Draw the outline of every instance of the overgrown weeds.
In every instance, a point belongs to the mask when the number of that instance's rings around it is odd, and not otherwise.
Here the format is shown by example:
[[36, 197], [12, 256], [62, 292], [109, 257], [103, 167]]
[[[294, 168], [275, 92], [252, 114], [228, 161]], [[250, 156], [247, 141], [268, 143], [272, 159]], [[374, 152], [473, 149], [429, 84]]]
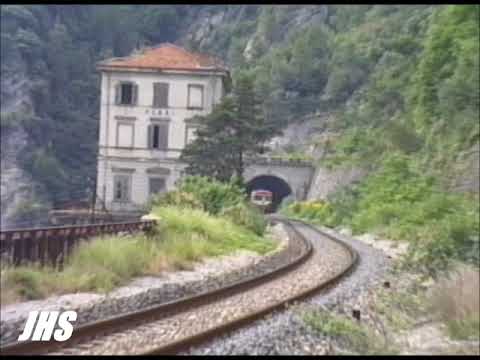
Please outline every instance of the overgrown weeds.
[[50, 267], [26, 266], [1, 269], [2, 305], [19, 299], [30, 300], [43, 298], [49, 295], [85, 291], [107, 292], [125, 283], [133, 277], [148, 274], [158, 274], [164, 271], [190, 269], [193, 263], [206, 257], [226, 254], [243, 249], [263, 254], [276, 248], [274, 241], [260, 236], [247, 228], [236, 224], [226, 217], [216, 217], [198, 209], [184, 208], [171, 206], [153, 208], [152, 213], [161, 218], [158, 230], [150, 235], [140, 234], [128, 236], [116, 236], [100, 237], [80, 244], [66, 260], [63, 271], [58, 271]]
[[361, 325], [348, 317], [326, 312], [314, 310], [316, 311], [306, 311], [303, 315], [303, 319], [305, 323], [316, 331], [335, 340], [344, 350], [364, 355], [389, 354], [395, 354], [396, 350], [385, 345], [384, 341], [370, 329]]
[[431, 297], [432, 307], [434, 312], [447, 326], [450, 336], [454, 339], [462, 339], [460, 340], [473, 339], [480, 340], [480, 275], [479, 271], [469, 266], [461, 265], [455, 268], [450, 274], [439, 279], [432, 292]]

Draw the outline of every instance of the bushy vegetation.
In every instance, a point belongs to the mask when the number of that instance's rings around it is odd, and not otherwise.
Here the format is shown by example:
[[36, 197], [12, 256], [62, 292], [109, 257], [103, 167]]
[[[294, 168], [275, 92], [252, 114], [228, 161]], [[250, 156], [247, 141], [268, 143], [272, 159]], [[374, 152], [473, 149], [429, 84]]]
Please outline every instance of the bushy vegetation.
[[430, 273], [447, 268], [453, 260], [461, 260], [480, 266], [479, 229], [479, 205], [476, 200], [464, 195], [448, 193], [442, 190], [431, 176], [424, 175], [415, 167], [415, 163], [407, 156], [399, 154], [391, 154], [382, 164], [379, 170], [373, 173], [349, 195], [340, 193], [328, 201], [294, 203], [283, 209], [285, 213], [333, 227], [341, 225], [351, 227], [354, 233], [374, 232], [391, 239], [411, 241], [410, 252], [405, 260], [405, 264]]
[[305, 220], [315, 223], [322, 224], [326, 226], [333, 227], [339, 224], [339, 219], [337, 218], [335, 210], [329, 202], [325, 201], [317, 200], [312, 201], [294, 202], [283, 208], [282, 209], [283, 214], [288, 216]]
[[209, 256], [225, 255], [238, 250], [247, 250], [262, 254], [275, 249], [275, 241], [262, 237], [242, 226], [236, 224], [226, 217], [216, 217], [202, 210], [185, 207], [163, 206], [153, 208], [151, 213], [161, 218], [159, 228], [153, 235], [117, 236], [100, 237], [83, 243], [68, 257], [63, 270], [58, 271], [51, 267], [25, 266], [13, 268], [3, 268], [1, 274], [2, 304], [19, 299], [38, 299], [54, 294], [88, 291], [107, 292], [137, 276], [151, 274], [156, 274], [177, 269], [189, 269], [193, 263]]
[[242, 186], [238, 184], [236, 179], [232, 178], [230, 182], [221, 182], [208, 177], [196, 176], [187, 176], [181, 181], [176, 190], [162, 194], [153, 196], [148, 205], [149, 209], [155, 206], [170, 206], [187, 207], [197, 209], [201, 209], [212, 215], [216, 215], [227, 218], [238, 225], [243, 226], [257, 234], [262, 235], [266, 228], [266, 222], [261, 212], [249, 204]]
[[356, 95], [352, 97], [349, 106], [338, 107], [338, 115], [333, 127], [341, 135], [330, 142], [328, 162], [334, 165], [352, 163], [369, 168], [374, 164], [382, 161], [384, 156], [398, 151], [416, 158], [421, 168], [422, 173], [438, 177], [447, 187], [451, 179], [463, 175], [450, 173], [460, 153], [478, 145], [479, 137], [480, 86], [479, 79], [480, 7], [476, 5], [450, 5], [399, 9], [393, 6], [374, 6], [364, 14], [364, 23], [346, 33], [338, 40], [342, 43], [350, 42], [350, 48], [366, 61], [365, 70], [369, 75]]
[[211, 243], [223, 251], [230, 251], [239, 248], [255, 251], [262, 253], [272, 249], [272, 244], [268, 239], [264, 239], [242, 226], [236, 224], [230, 220], [224, 217], [216, 217], [197, 209], [185, 209], [173, 207], [157, 207], [153, 209], [152, 213], [160, 217], [166, 224], [166, 229], [181, 234], [197, 233], [206, 236]]
[[263, 235], [265, 231], [266, 225], [266, 221], [263, 215], [259, 210], [248, 203], [244, 201], [235, 205], [225, 208], [221, 211], [219, 215], [227, 218], [231, 221], [236, 224], [244, 227], [252, 231], [258, 235]]

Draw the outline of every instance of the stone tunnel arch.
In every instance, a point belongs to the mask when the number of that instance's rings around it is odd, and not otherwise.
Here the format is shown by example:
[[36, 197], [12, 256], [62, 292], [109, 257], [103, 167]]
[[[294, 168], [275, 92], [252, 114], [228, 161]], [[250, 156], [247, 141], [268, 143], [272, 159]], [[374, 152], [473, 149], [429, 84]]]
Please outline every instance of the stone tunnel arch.
[[247, 192], [249, 196], [253, 190], [259, 190], [259, 189], [271, 191], [273, 193], [272, 198], [272, 206], [266, 211], [271, 212], [275, 212], [278, 208], [284, 198], [292, 194], [292, 190], [290, 186], [286, 181], [279, 177], [274, 175], [261, 175], [255, 177], [247, 182], [246, 187]]

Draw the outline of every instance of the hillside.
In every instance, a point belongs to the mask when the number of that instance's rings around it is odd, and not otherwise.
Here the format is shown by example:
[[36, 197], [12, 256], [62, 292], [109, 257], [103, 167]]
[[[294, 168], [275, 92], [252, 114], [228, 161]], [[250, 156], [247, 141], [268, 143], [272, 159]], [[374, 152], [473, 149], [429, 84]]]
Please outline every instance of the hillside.
[[[457, 191], [478, 194], [479, 130], [479, 7], [471, 5], [452, 6], [332, 5], [232, 6], [140, 5], [1, 5], [1, 94], [2, 166], [2, 182], [2, 217], [26, 214], [67, 200], [85, 198], [95, 179], [99, 98], [99, 75], [95, 70], [95, 62], [106, 57], [128, 55], [134, 48], [168, 41], [220, 56], [231, 66], [234, 79], [239, 72], [255, 74], [257, 91], [262, 95], [266, 115], [288, 130], [275, 151], [286, 156], [312, 157], [320, 164], [338, 168], [352, 166], [374, 174], [381, 170], [382, 161], [399, 155], [417, 172], [431, 176], [444, 192]], [[294, 137], [306, 129], [306, 134], [299, 145]], [[26, 140], [22, 143], [5, 141], [15, 137]]]

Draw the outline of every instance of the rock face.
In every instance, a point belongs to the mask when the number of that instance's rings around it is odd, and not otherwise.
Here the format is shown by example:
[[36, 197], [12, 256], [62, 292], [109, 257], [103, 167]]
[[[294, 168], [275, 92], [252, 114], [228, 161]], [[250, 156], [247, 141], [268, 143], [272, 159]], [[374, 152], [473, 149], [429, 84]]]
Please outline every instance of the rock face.
[[360, 168], [352, 167], [347, 167], [336, 169], [330, 169], [319, 166], [316, 170], [310, 189], [307, 196], [308, 200], [326, 199], [330, 194], [334, 193], [342, 188], [358, 181], [366, 175], [366, 171]]
[[312, 200], [325, 199], [331, 194], [345, 187], [362, 179], [366, 174], [366, 170], [354, 166], [331, 168], [322, 165], [322, 161], [327, 151], [327, 145], [330, 139], [338, 135], [328, 130], [328, 124], [335, 121], [335, 117], [331, 114], [327, 113], [317, 113], [304, 119], [299, 122], [293, 123], [286, 127], [281, 136], [274, 137], [269, 143], [269, 147], [275, 152], [280, 153], [288, 153], [288, 149], [294, 149], [309, 156], [314, 162], [316, 167], [310, 187], [307, 194], [307, 200]]
[[[29, 142], [28, 136], [24, 129], [14, 123], [12, 126], [7, 127], [2, 124], [0, 142], [1, 140], [1, 154], [0, 159], [1, 181], [0, 194], [1, 192], [1, 202], [0, 227], [3, 228], [13, 225], [11, 220], [19, 205], [31, 203], [35, 197], [42, 193], [35, 181], [19, 165], [18, 160], [18, 156], [27, 149]], [[2, 67], [0, 101], [1, 99], [1, 113], [2, 121], [6, 118], [14, 118], [13, 122], [18, 122], [21, 117], [32, 114], [32, 102], [29, 94], [31, 83], [26, 74], [26, 67], [22, 60], [12, 55], [11, 62], [6, 66]]]
[[0, 216], [2, 228], [9, 225], [9, 220], [13, 215], [19, 204], [33, 197], [32, 178], [20, 168], [17, 163], [17, 159], [18, 149], [26, 146], [28, 140], [24, 130], [20, 128], [12, 132], [1, 136], [1, 152], [2, 154], [0, 163], [1, 165], [1, 214]]
[[291, 148], [295, 148], [296, 151], [300, 150], [313, 157], [318, 158], [318, 152], [314, 143], [314, 135], [321, 133], [326, 130], [325, 129], [326, 124], [330, 117], [328, 114], [317, 114], [317, 115], [305, 118], [301, 121], [290, 124], [283, 130], [281, 135], [274, 137], [269, 141], [268, 145], [273, 151], [282, 152]]
[[[226, 27], [230, 28], [238, 25], [243, 22], [257, 20], [262, 11], [261, 6], [257, 5], [239, 5], [234, 7], [228, 6], [202, 6], [200, 10], [194, 7], [190, 7], [186, 16], [187, 21], [187, 25], [180, 30], [178, 41], [181, 45], [190, 43], [203, 50], [210, 49], [227, 50], [217, 46], [222, 36], [222, 33]], [[278, 28], [275, 35], [278, 39], [282, 39], [288, 34], [291, 29], [300, 29], [315, 23], [325, 22], [329, 15], [328, 6], [324, 5], [292, 5], [278, 6], [275, 7], [282, 13]], [[248, 39], [243, 50], [244, 54], [248, 61], [255, 39], [260, 35], [257, 33], [258, 27], [250, 24], [250, 28], [242, 29], [247, 35]]]
[[188, 19], [188, 25], [180, 29], [178, 42], [182, 45], [191, 44], [195, 44], [195, 47], [202, 49], [211, 48], [214, 44], [218, 34], [221, 30], [224, 24], [234, 25], [248, 17], [248, 13], [247, 8], [250, 7], [254, 9], [255, 6], [249, 6], [241, 5], [238, 10], [230, 7], [216, 6], [204, 6], [199, 10], [191, 6], [185, 19]]

